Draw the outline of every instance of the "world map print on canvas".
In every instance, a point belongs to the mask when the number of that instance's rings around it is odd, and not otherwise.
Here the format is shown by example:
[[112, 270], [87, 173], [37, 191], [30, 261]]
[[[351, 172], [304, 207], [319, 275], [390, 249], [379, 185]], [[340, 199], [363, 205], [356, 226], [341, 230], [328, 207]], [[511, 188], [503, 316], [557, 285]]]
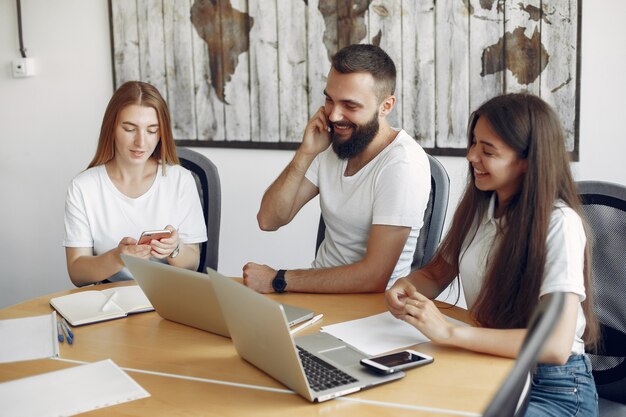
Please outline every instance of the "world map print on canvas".
[[393, 58], [397, 68], [396, 106], [389, 116], [390, 125], [403, 128], [433, 155], [465, 155], [467, 122], [470, 112], [490, 97], [505, 92], [529, 92], [541, 96], [557, 110], [563, 122], [567, 149], [578, 159], [578, 113], [580, 0], [544, 0], [524, 1], [482, 0], [183, 0], [164, 1], [144, 0], [110, 0], [114, 79], [116, 87], [129, 80], [141, 80], [154, 84], [168, 101], [176, 140], [180, 145], [288, 149], [296, 149], [308, 119], [325, 102], [323, 93], [332, 55], [343, 47], [355, 43], [372, 43], [380, 46]]

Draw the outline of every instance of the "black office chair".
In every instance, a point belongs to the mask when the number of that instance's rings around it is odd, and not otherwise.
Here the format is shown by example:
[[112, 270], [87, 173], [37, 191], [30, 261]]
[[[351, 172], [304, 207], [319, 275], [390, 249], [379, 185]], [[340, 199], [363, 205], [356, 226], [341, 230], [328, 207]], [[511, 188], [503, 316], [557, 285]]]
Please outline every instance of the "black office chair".
[[531, 373], [537, 362], [537, 358], [560, 316], [564, 305], [565, 293], [561, 292], [555, 292], [544, 296], [533, 314], [528, 327], [528, 332], [524, 340], [519, 354], [512, 369], [484, 412], [482, 417], [496, 417], [523, 416], [527, 409], [529, 397]]
[[589, 227], [590, 238], [592, 243], [592, 274], [595, 293], [596, 313], [600, 322], [602, 336], [599, 351], [589, 355], [592, 363], [594, 377], [599, 397], [600, 417], [626, 416], [626, 303], [625, 299], [626, 289], [626, 187], [618, 184], [593, 181], [582, 181], [577, 183], [584, 210]]
[[[433, 256], [438, 246], [442, 234], [449, 198], [449, 177], [444, 167], [435, 157], [428, 155], [431, 173], [431, 189], [429, 198], [424, 215], [424, 223], [420, 231], [411, 267], [412, 270], [419, 268], [426, 264]], [[323, 217], [324, 216], [320, 216], [315, 253], [317, 254], [318, 249], [325, 237], [326, 228]]]
[[177, 147], [177, 152], [181, 165], [185, 168], [191, 171], [195, 179], [203, 210], [204, 218], [206, 224], [208, 241], [201, 244], [200, 253], [200, 261], [197, 271], [205, 274], [207, 266], [217, 271], [218, 264], [221, 209], [221, 185], [219, 175], [216, 166], [206, 157], [199, 153], [187, 148], [181, 147]]

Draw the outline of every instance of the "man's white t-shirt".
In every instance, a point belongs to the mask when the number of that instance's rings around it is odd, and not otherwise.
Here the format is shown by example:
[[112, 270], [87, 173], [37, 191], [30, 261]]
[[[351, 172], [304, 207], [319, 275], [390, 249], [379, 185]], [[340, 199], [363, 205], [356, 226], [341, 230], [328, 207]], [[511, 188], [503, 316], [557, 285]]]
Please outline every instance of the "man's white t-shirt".
[[[154, 182], [148, 191], [140, 197], [130, 198], [119, 191], [108, 176], [104, 165], [99, 165], [82, 172], [73, 179], [68, 189], [65, 210], [65, 233], [63, 243], [63, 247], [92, 247], [95, 255], [100, 255], [116, 247], [122, 238], [131, 237], [138, 239], [143, 231], [161, 229], [170, 224], [178, 230], [181, 242], [188, 244], [200, 243], [207, 240], [206, 227], [195, 181], [191, 173], [179, 165], [166, 165], [166, 176], [162, 175], [160, 164]], [[108, 279], [110, 280], [132, 279], [132, 276], [125, 267], [121, 272]]]
[[326, 268], [352, 264], [364, 258], [371, 226], [375, 224], [411, 227], [411, 231], [388, 285], [392, 285], [396, 279], [409, 274], [418, 237], [429, 197], [431, 185], [430, 165], [426, 154], [419, 144], [402, 129], [393, 141], [365, 166], [355, 174], [348, 177], [344, 175], [348, 161], [339, 159], [331, 147], [317, 156], [306, 173], [306, 178], [319, 188], [321, 210], [326, 226], [326, 235], [312, 264], [313, 268]]
[[[584, 256], [586, 237], [582, 221], [576, 212], [562, 202], [556, 202], [549, 225], [546, 243], [547, 256], [543, 279], [539, 296], [555, 292], [569, 292], [577, 294], [581, 303], [586, 297], [584, 282]], [[462, 248], [459, 266], [459, 275], [463, 288], [468, 308], [472, 308], [481, 291], [490, 258], [499, 242], [498, 222], [502, 220], [494, 218], [495, 194], [491, 199], [489, 207], [484, 217], [478, 224], [478, 230], [473, 237], [473, 231], [467, 235], [474, 238], [469, 242], [465, 242]], [[584, 354], [584, 344], [582, 337], [586, 326], [586, 322], [582, 307], [579, 303], [575, 337], [572, 348], [572, 354]]]

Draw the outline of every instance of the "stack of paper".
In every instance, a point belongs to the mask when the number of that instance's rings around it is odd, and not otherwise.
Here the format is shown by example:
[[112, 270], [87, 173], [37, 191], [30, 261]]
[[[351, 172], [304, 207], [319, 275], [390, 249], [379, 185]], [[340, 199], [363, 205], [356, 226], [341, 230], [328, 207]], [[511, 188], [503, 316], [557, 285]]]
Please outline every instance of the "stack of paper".
[[74, 367], [8, 382], [0, 383], [0, 399], [1, 409], [0, 414], [15, 417], [37, 417], [68, 416], [151, 396], [146, 391], [109, 359], [103, 361]]
[[50, 314], [39, 316], [14, 319], [0, 320], [0, 363], [47, 358], [55, 357], [59, 355], [59, 348], [57, 335], [56, 314], [53, 312]]

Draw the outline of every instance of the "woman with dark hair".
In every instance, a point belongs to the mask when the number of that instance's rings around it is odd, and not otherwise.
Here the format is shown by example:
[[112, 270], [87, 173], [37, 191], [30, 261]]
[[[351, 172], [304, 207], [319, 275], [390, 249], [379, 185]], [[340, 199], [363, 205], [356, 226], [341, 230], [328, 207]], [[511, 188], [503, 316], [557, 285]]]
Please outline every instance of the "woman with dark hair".
[[[74, 178], [68, 189], [66, 200], [64, 242], [68, 272], [73, 283], [78, 286], [100, 282], [132, 279], [119, 255], [126, 254], [146, 259], [151, 258], [177, 266], [195, 270], [199, 262], [199, 243], [207, 240], [205, 223], [195, 181], [190, 172], [180, 166], [175, 147], [167, 105], [156, 88], [144, 82], [132, 81], [124, 84], [117, 89], [110, 100], [103, 118], [96, 154], [87, 169]], [[171, 236], [138, 245], [136, 240], [144, 230], [169, 229]]]
[[[526, 94], [507, 94], [490, 99], [471, 115], [468, 127], [469, 182], [453, 218], [451, 226], [432, 261], [423, 268], [398, 281], [386, 294], [387, 306], [392, 313], [415, 327], [437, 344], [459, 347], [479, 352], [514, 358], [519, 352], [529, 319], [540, 298], [549, 293], [558, 291], [567, 293], [562, 315], [539, 357], [539, 364], [534, 374], [527, 416], [597, 416], [597, 397], [589, 360], [584, 347], [594, 349], [598, 336], [598, 324], [593, 312], [593, 297], [590, 276], [590, 256], [580, 204], [570, 170], [561, 124], [555, 112], [540, 98]], [[431, 301], [459, 276], [468, 307], [479, 326], [459, 327], [447, 322]]]

